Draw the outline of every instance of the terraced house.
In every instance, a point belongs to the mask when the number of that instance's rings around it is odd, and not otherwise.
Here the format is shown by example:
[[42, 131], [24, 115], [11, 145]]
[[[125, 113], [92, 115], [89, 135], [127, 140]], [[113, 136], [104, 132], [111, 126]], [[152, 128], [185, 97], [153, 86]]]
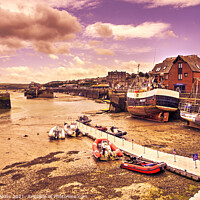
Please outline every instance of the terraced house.
[[176, 57], [166, 58], [162, 63], [156, 64], [152, 71], [152, 74], [155, 75], [158, 82], [161, 82], [166, 86], [164, 87], [173, 90], [179, 91], [182, 93], [189, 93], [193, 91], [194, 92], [199, 92], [199, 84], [196, 80], [200, 77], [200, 58], [196, 55], [191, 55], [185, 56], [179, 55]]

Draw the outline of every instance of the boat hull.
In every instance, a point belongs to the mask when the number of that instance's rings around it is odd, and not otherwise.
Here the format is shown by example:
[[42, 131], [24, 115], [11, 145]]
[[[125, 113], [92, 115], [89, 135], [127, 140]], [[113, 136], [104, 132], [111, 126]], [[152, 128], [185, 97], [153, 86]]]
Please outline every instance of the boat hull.
[[165, 89], [153, 89], [155, 90], [144, 92], [139, 93], [129, 92], [127, 94], [127, 109], [133, 116], [147, 118], [156, 120], [161, 121], [168, 121], [169, 115], [170, 112], [174, 112], [178, 110], [179, 97], [179, 93]]
[[65, 138], [65, 134], [64, 129], [63, 129], [59, 127], [56, 126], [54, 127], [50, 130], [48, 135], [51, 140], [55, 140], [60, 139], [64, 140]]
[[188, 122], [187, 124], [192, 127], [194, 127], [200, 129], [200, 114], [196, 113], [192, 113], [185, 111], [181, 111], [180, 114], [181, 118], [187, 121]]
[[[96, 139], [92, 146], [93, 152], [94, 157], [98, 159], [99, 160], [107, 161], [110, 160], [116, 160], [123, 156], [123, 153], [112, 143], [108, 140], [103, 138], [101, 139]], [[100, 143], [101, 144], [102, 141], [107, 141], [112, 151], [113, 152], [107, 152], [103, 153], [98, 147]]]
[[144, 165], [140, 165], [128, 163], [123, 163], [119, 166], [122, 168], [138, 172], [146, 174], [154, 174], [158, 173], [162, 171], [164, 171], [165, 167], [166, 169], [166, 164], [164, 163], [151, 164], [151, 163]]
[[71, 137], [77, 137], [82, 135], [81, 131], [79, 130], [77, 124], [75, 123], [71, 123], [69, 126], [68, 124], [64, 125], [64, 127], [65, 135]]

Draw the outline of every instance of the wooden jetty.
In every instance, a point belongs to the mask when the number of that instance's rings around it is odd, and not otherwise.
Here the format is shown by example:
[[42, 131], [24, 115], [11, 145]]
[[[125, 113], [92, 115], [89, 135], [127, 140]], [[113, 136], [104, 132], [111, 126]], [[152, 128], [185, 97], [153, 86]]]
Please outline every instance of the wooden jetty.
[[134, 155], [156, 162], [165, 162], [167, 165], [167, 170], [194, 180], [196, 181], [200, 181], [200, 162], [199, 160], [193, 161], [193, 159], [191, 158], [173, 154], [171, 154], [155, 150], [152, 149], [144, 146], [139, 145], [133, 142], [128, 141], [122, 138], [119, 138], [94, 128], [81, 123], [77, 122], [79, 129], [84, 132], [92, 139], [101, 138], [105, 138], [109, 140], [126, 154], [129, 155]]

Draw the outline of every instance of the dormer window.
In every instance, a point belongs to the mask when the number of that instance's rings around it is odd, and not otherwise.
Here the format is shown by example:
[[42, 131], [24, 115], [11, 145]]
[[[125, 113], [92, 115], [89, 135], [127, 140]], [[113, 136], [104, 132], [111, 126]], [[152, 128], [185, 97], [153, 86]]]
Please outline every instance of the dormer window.
[[164, 70], [168, 67], [166, 66], [164, 66], [163, 69]]
[[158, 67], [156, 70], [156, 72], [159, 72], [161, 69], [161, 67]]
[[195, 64], [198, 69], [200, 69], [199, 65], [197, 64]]

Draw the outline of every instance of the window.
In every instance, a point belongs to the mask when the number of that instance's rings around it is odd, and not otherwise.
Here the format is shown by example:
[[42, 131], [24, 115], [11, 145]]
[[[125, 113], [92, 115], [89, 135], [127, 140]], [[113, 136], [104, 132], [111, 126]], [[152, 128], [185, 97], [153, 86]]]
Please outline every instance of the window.
[[168, 74], [165, 75], [165, 80], [168, 80]]
[[178, 63], [178, 80], [182, 80], [182, 63]]
[[156, 72], [160, 71], [161, 69], [161, 67], [158, 67], [156, 70]]
[[187, 77], [188, 77], [188, 73], [184, 73], [184, 76]]
[[164, 70], [168, 67], [166, 66], [164, 66], [163, 69]]
[[178, 74], [178, 80], [182, 80], [182, 74]]

